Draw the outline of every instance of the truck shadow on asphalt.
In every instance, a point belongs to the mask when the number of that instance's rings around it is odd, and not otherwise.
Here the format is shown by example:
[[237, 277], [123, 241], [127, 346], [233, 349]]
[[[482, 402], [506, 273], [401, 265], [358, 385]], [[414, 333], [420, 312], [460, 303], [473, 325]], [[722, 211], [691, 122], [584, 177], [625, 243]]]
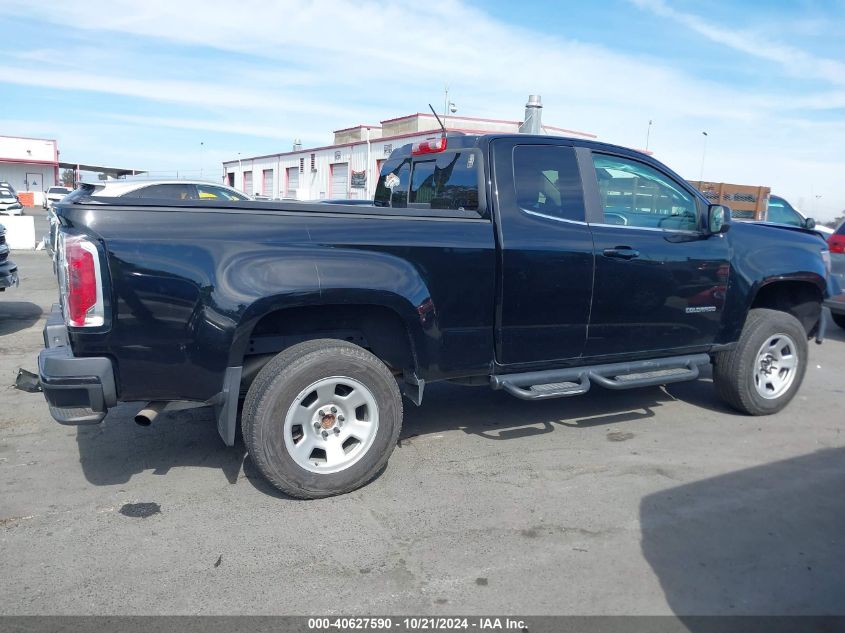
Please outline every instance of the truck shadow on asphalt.
[[[722, 413], [730, 412], [717, 401], [710, 382], [706, 377], [694, 382], [620, 392], [609, 391], [596, 387], [584, 396], [538, 402], [524, 402], [506, 394], [484, 388], [439, 384], [427, 388], [423, 406], [416, 407], [405, 400], [405, 421], [399, 446], [417, 436], [457, 430], [496, 441], [626, 422], [648, 420], [655, 417], [655, 411], [666, 402], [680, 400]], [[208, 407], [163, 412], [150, 427], [138, 427], [132, 419], [144, 403], [126, 403], [114, 408], [100, 425], [77, 427], [77, 437], [80, 463], [87, 481], [95, 485], [117, 485], [128, 482], [134, 475], [149, 471], [162, 476], [175, 467], [204, 467], [220, 469], [230, 485], [245, 477], [262, 492], [278, 496], [283, 496], [265, 482], [249, 459], [238, 430], [235, 448], [226, 448], [218, 436], [212, 409]]]
[[[659, 579], [669, 605], [677, 615], [845, 615], [845, 583], [841, 582], [845, 557], [845, 504], [841, 501], [845, 485], [845, 448], [835, 448], [739, 471], [669, 489], [644, 497], [640, 503], [641, 543], [643, 554]], [[713, 622], [701, 622], [693, 618], [687, 623], [691, 631], [712, 630]]]
[[43, 311], [40, 306], [30, 302], [24, 301], [0, 301], [0, 336], [11, 334], [28, 329], [41, 318]]

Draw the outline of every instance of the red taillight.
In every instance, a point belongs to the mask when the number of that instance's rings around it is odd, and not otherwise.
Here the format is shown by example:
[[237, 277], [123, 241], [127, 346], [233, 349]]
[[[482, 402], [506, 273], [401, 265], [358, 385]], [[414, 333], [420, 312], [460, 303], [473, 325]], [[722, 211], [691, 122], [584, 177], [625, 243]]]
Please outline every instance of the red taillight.
[[65, 316], [68, 325], [75, 327], [98, 326], [103, 324], [103, 308], [99, 285], [99, 272], [96, 247], [86, 239], [77, 237], [69, 237], [64, 240], [64, 285]]
[[447, 138], [444, 136], [437, 139], [431, 139], [417, 143], [412, 146], [412, 155], [416, 155], [436, 153], [445, 151], [447, 144]]
[[831, 253], [845, 253], [845, 235], [834, 234], [829, 237], [828, 242], [829, 249]]

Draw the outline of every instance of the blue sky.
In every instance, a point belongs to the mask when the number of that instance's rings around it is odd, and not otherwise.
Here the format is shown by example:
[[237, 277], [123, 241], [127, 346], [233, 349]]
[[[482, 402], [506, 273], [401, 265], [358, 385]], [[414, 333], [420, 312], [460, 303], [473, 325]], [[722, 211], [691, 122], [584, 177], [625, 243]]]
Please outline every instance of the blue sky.
[[221, 160], [288, 150], [297, 136], [308, 146], [329, 143], [332, 130], [427, 109], [427, 103], [442, 104], [444, 84], [463, 115], [519, 119], [528, 93], [543, 95], [545, 123], [595, 133], [601, 140], [643, 148], [649, 119], [653, 121], [649, 146], [657, 156], [691, 180], [702, 173], [703, 131], [708, 131], [704, 179], [767, 185], [821, 220], [831, 218], [845, 207], [845, 1], [731, 2], [672, 0], [610, 0], [603, 2], [543, 2], [536, 0], [478, 2], [258, 1], [147, 0], [143, 2], [67, 0], [63, 3], [5, 0], [0, 5], [5, 34], [0, 44], [0, 78], [3, 94], [0, 134], [57, 138], [63, 159], [147, 169], [162, 174], [218, 176]]

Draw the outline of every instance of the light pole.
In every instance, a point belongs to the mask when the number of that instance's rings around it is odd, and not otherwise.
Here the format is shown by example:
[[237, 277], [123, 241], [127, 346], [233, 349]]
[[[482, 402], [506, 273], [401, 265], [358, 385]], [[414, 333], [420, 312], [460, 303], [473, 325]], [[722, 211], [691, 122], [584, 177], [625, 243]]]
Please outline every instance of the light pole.
[[444, 105], [443, 124], [446, 128], [446, 120], [449, 113], [453, 114], [457, 112], [457, 108], [454, 102], [449, 100], [449, 95], [448, 86], [446, 86], [444, 90]]
[[700, 177], [700, 182], [703, 182], [703, 177], [706, 152], [708, 134], [706, 131], [702, 131], [703, 139], [703, 144], [701, 164]]
[[203, 177], [204, 157], [204, 141], [200, 141], [200, 179], [204, 178]]
[[650, 130], [653, 122], [650, 118], [648, 122], [647, 133], [646, 142], [645, 146], [645, 150], [648, 151], [649, 146], [650, 134]]

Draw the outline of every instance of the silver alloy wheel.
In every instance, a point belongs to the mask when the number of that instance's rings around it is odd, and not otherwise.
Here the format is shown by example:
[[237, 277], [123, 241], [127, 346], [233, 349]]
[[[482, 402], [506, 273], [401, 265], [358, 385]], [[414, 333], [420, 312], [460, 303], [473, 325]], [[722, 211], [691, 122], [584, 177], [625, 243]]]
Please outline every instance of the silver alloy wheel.
[[769, 337], [763, 344], [758, 352], [754, 368], [754, 384], [759, 395], [766, 399], [776, 399], [788, 390], [795, 378], [799, 360], [797, 354], [797, 347], [792, 338], [784, 334], [776, 334]]
[[298, 465], [311, 472], [325, 474], [338, 472], [350, 467], [362, 458], [371, 446], [377, 434], [379, 419], [378, 405], [371, 391], [359, 381], [345, 376], [334, 376], [319, 380], [300, 391], [289, 408], [284, 422], [284, 438], [286, 450]]

